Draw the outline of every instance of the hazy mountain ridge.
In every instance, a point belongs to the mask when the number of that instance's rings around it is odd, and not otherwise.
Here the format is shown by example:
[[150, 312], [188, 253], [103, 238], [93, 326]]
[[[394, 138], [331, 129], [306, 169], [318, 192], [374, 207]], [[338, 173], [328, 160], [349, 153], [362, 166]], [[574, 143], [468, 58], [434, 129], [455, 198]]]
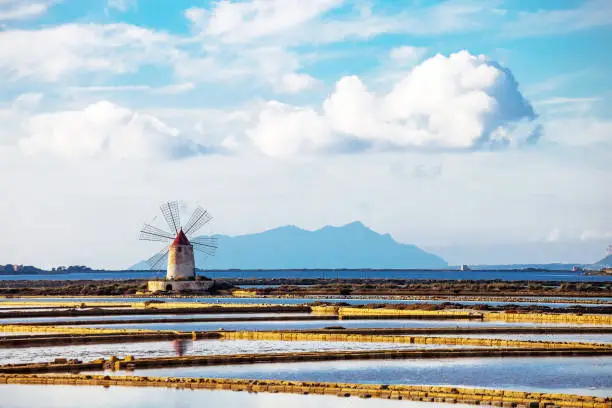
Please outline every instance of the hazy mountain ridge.
[[612, 254], [609, 254], [604, 258], [594, 264], [594, 266], [601, 267], [612, 267]]
[[[295, 226], [284, 226], [258, 233], [235, 236], [217, 235], [219, 247], [215, 256], [207, 258], [196, 250], [196, 264], [198, 268], [213, 269], [316, 269], [353, 268], [441, 268], [449, 266], [441, 257], [427, 252], [413, 245], [398, 243], [388, 234], [379, 234], [359, 222], [355, 222], [339, 227], [329, 226], [313, 231], [305, 230]], [[130, 269], [139, 269], [144, 266], [141, 261]]]

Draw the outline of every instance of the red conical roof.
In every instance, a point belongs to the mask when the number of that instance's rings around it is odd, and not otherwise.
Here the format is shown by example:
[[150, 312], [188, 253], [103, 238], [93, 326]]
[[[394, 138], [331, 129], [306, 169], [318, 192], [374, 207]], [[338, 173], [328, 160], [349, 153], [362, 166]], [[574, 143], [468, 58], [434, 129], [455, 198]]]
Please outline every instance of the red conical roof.
[[187, 237], [184, 233], [182, 229], [181, 229], [174, 240], [172, 244], [173, 246], [182, 245], [191, 245]]

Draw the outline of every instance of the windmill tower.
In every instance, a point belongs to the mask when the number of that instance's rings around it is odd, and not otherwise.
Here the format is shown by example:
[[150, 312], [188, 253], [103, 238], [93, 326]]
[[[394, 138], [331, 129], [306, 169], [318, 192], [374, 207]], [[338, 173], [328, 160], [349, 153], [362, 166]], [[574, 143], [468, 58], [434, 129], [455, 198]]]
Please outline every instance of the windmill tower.
[[187, 280], [195, 278], [195, 261], [194, 256], [193, 247], [181, 228], [179, 232], [168, 249], [167, 279], [174, 280]]
[[161, 242], [165, 244], [164, 248], [146, 261], [151, 270], [158, 270], [167, 262], [166, 277], [165, 281], [149, 281], [148, 287], [150, 292], [165, 291], [191, 291], [200, 292], [208, 290], [212, 285], [213, 281], [196, 281], [194, 249], [208, 256], [214, 255], [217, 248], [217, 238], [205, 236], [199, 237], [194, 237], [195, 233], [213, 219], [206, 210], [199, 206], [194, 211], [184, 226], [181, 223], [181, 204], [176, 201], [163, 203], [160, 207], [164, 220], [172, 233], [149, 224], [144, 224], [140, 232], [140, 240]]

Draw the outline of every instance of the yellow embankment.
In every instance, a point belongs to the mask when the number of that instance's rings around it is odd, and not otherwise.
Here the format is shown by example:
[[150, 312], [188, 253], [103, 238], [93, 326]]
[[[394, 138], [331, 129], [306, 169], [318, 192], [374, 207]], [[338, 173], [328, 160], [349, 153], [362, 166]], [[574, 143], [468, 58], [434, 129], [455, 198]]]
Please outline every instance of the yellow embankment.
[[241, 332], [223, 332], [221, 338], [231, 340], [254, 340], [285, 341], [326, 341], [349, 342], [371, 342], [392, 343], [425, 344], [475, 346], [506, 348], [541, 348], [548, 349], [571, 348], [612, 348], [612, 344], [598, 343], [566, 342], [525, 341], [484, 338], [445, 337], [413, 336], [370, 335], [335, 333], [310, 333], [288, 332], [273, 332], [243, 331]]
[[141, 386], [195, 389], [208, 389], [257, 392], [332, 395], [344, 397], [358, 396], [364, 398], [398, 399], [444, 403], [458, 403], [478, 405], [533, 407], [555, 406], [565, 408], [611, 408], [612, 404], [610, 398], [564, 394], [552, 394], [503, 390], [475, 389], [439, 386], [424, 386], [336, 383], [285, 381], [277, 380], [255, 380], [233, 379], [142, 377], [136, 376], [70, 375], [49, 374], [42, 376], [29, 374], [18, 374], [14, 375], [0, 375], [0, 384], [30, 384], [120, 386]]
[[470, 317], [479, 317], [482, 313], [469, 310], [436, 310], [432, 311], [428, 310], [406, 310], [396, 309], [374, 308], [374, 309], [350, 307], [326, 306], [312, 306], [311, 308], [313, 314], [336, 314], [340, 316], [400, 316], [404, 315], [421, 316], [427, 317], [428, 316], [434, 317], [441, 316], [452, 318], [453, 317], [461, 318]]
[[612, 315], [594, 314], [578, 314], [546, 313], [514, 313], [492, 312], [484, 313], [484, 320], [490, 321], [494, 321], [498, 320], [502, 321], [521, 322], [563, 323], [576, 324], [612, 325]]
[[249, 297], [256, 297], [258, 296], [256, 291], [250, 290], [236, 290], [232, 292], [232, 296], [237, 297], [242, 297], [240, 298]]
[[327, 306], [312, 306], [312, 312], [316, 314], [336, 314], [340, 316], [400, 316], [404, 315], [421, 316], [429, 316], [434, 317], [438, 316], [463, 318], [468, 317], [475, 317], [482, 316], [483, 320], [490, 321], [535, 322], [550, 323], [585, 324], [606, 325], [612, 325], [612, 315], [608, 314], [579, 314], [557, 313], [516, 313], [494, 312], [485, 312], [465, 310], [442, 310], [438, 311], [408, 310], [377, 308], [370, 309], [366, 308]]
[[132, 307], [137, 308], [145, 308], [143, 307], [161, 309], [186, 308], [256, 308], [258, 307], [263, 309], [268, 308], [282, 307], [285, 308], [300, 308], [304, 306], [300, 305], [283, 305], [259, 303], [258, 304], [246, 303], [216, 303], [194, 302], [171, 302], [167, 303], [154, 303], [150, 304], [140, 303], [134, 303]]
[[430, 316], [434, 317], [438, 316], [464, 318], [480, 316], [481, 313], [469, 310], [438, 310], [434, 311], [424, 310], [411, 310], [379, 309], [371, 309], [346, 307], [342, 307], [339, 311], [340, 316], [369, 316], [373, 315], [380, 316], [398, 316], [405, 315], [426, 316]]
[[0, 325], [0, 332], [20, 332], [43, 333], [74, 334], [129, 334], [164, 332], [174, 332], [172, 331], [147, 330], [143, 329], [121, 329], [101, 328], [79, 327], [55, 326], [18, 325]]

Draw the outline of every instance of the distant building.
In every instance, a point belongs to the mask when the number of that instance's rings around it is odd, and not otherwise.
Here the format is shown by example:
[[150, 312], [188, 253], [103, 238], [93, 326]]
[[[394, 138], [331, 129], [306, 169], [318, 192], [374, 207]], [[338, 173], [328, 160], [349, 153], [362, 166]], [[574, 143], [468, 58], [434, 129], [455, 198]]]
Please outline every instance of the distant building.
[[472, 269], [466, 264], [462, 264], [460, 268], [461, 271], [469, 271]]

